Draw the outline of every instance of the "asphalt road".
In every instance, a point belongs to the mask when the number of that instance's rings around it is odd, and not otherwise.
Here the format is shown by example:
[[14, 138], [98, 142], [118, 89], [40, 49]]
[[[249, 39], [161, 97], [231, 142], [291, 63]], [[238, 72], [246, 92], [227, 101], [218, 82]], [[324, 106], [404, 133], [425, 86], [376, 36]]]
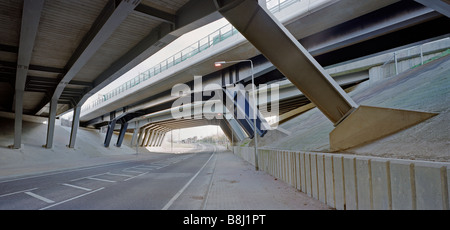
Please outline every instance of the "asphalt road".
[[177, 199], [197, 176], [211, 158], [215, 150], [211, 146], [201, 151], [193, 153], [177, 154], [159, 154], [148, 160], [136, 160], [117, 163], [113, 163], [36, 175], [30, 175], [23, 177], [0, 181], [0, 210], [40, 210], [55, 209], [74, 210], [131, 209], [135, 210], [144, 209], [169, 209]]

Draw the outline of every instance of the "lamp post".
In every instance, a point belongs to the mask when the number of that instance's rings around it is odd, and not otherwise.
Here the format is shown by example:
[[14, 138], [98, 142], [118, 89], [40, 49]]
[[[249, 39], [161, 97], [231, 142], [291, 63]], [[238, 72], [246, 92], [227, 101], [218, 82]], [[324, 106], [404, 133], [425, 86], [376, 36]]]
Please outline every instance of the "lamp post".
[[231, 63], [250, 62], [251, 67], [252, 85], [252, 90], [253, 98], [254, 104], [253, 102], [254, 110], [254, 117], [253, 121], [254, 127], [254, 133], [255, 143], [254, 147], [255, 155], [255, 170], [259, 171], [258, 162], [258, 152], [257, 147], [258, 149], [257, 134], [256, 128], [257, 108], [256, 93], [255, 89], [254, 74], [254, 68], [252, 60], [234, 60], [232, 61], [218, 61], [213, 64], [217, 67], [221, 67], [223, 63], [224, 64]]

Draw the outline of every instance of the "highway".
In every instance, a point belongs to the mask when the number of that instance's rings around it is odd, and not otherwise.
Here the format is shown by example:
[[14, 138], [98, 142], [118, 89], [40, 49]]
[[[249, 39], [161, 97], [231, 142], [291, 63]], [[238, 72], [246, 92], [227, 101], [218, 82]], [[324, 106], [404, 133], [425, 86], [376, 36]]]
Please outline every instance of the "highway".
[[[178, 199], [200, 173], [214, 155], [215, 148], [211, 146], [203, 146], [200, 151], [180, 154], [154, 154], [151, 159], [125, 161], [117, 163], [112, 163], [35, 175], [29, 175], [0, 181], [0, 210], [96, 210], [113, 209], [124, 210], [131, 209], [135, 210], [146, 209], [158, 210], [170, 208]], [[205, 197], [207, 189], [197, 190], [199, 197]], [[210, 181], [202, 179], [206, 185]], [[206, 189], [209, 186], [201, 186]]]

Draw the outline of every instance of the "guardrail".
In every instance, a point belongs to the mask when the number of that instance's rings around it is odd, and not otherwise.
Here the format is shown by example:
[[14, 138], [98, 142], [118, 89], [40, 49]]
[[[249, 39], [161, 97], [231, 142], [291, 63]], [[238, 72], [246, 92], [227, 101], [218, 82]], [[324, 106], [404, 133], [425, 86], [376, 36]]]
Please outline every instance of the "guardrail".
[[422, 44], [405, 49], [393, 52], [389, 59], [382, 65], [384, 76], [394, 76], [400, 73], [427, 63], [435, 59], [450, 54], [450, 37], [445, 38], [441, 39]]
[[[82, 111], [90, 110], [95, 108], [112, 98], [117, 96], [149, 79], [182, 62], [202, 52], [239, 33], [231, 24], [227, 24], [204, 37], [161, 62], [145, 71], [105, 94], [101, 97], [92, 102], [82, 106]], [[297, 2], [301, 2], [301, 0], [269, 0], [266, 2], [277, 1], [277, 4], [269, 9], [270, 12], [275, 13], [280, 11], [288, 7]], [[311, 2], [315, 0], [307, 0]]]

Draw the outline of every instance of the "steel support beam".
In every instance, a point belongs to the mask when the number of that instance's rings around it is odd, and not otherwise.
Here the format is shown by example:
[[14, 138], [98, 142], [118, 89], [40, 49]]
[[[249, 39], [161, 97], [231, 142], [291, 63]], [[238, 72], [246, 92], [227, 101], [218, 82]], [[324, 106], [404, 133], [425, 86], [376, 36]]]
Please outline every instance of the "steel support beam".
[[116, 123], [116, 120], [114, 119], [109, 122], [108, 127], [106, 134], [104, 143], [104, 147], [109, 147], [110, 143], [113, 133]]
[[150, 135], [145, 145], [146, 146], [151, 146], [151, 144], [154, 140], [156, 138], [157, 134], [156, 130], [160, 128], [159, 127], [155, 125], [151, 125], [153, 126], [150, 130]]
[[120, 132], [116, 143], [116, 147], [121, 147], [126, 131], [127, 131], [128, 123], [124, 122], [126, 123], [122, 123], [121, 126]]
[[15, 149], [21, 148], [23, 102], [23, 98], [25, 87], [26, 79], [31, 59], [36, 36], [44, 3], [44, 0], [25, 0], [23, 4], [22, 18], [20, 36], [18, 52], [17, 67], [15, 85], [14, 110], [15, 114], [14, 129], [14, 143], [11, 147]]
[[161, 134], [161, 129], [163, 128], [158, 126], [157, 128], [153, 130], [154, 134], [154, 136], [151, 141], [150, 140], [148, 146], [151, 147], [155, 147], [158, 140]]
[[143, 61], [163, 48], [168, 44], [175, 40], [184, 34], [210, 23], [221, 18], [220, 14], [217, 11], [213, 1], [195, 0], [190, 0], [176, 13], [175, 20], [175, 27], [170, 23], [163, 23], [157, 28], [151, 31], [148, 35], [129, 51], [112, 64], [110, 67], [99, 75], [94, 82], [92, 87], [80, 100], [77, 104], [84, 104], [88, 98], [96, 93], [101, 89], [118, 78]]
[[219, 125], [223, 132], [230, 141], [231, 143], [232, 141], [233, 136], [232, 133], [233, 132], [230, 128], [229, 125], [226, 124], [227, 121], [225, 120], [221, 120], [223, 121], [219, 122]]
[[[223, 94], [221, 95], [221, 99], [224, 104], [236, 120], [245, 131], [250, 138], [254, 138], [254, 124], [253, 120], [256, 119], [256, 128], [258, 135], [263, 136], [267, 133], [267, 129], [262, 126], [266, 123], [264, 118], [258, 110], [254, 108], [253, 104], [246, 98], [245, 91], [241, 89], [230, 90], [228, 89], [223, 89]], [[254, 115], [256, 112], [256, 118]], [[237, 98], [237, 100], [234, 99]]]
[[53, 97], [58, 98], [64, 90], [67, 84], [69, 84], [82, 68], [97, 51], [109, 38], [113, 33], [122, 23], [140, 2], [140, 0], [133, 1], [122, 1], [115, 7], [116, 2], [111, 0], [94, 23], [89, 32], [87, 33], [69, 61], [66, 68], [68, 70], [60, 81], [54, 92]]
[[48, 122], [47, 133], [46, 144], [43, 146], [47, 148], [47, 149], [51, 149], [53, 147], [53, 143], [55, 127], [56, 116], [56, 112], [58, 101], [58, 100], [51, 99], [50, 103], [49, 116]]
[[[101, 14], [94, 23], [90, 30], [85, 36], [80, 44], [66, 65], [66, 72], [56, 87], [51, 100], [58, 100], [66, 87], [78, 73], [81, 69], [88, 61], [107, 40], [112, 34], [121, 24], [140, 2], [140, 0], [134, 1], [122, 1], [116, 6], [116, 1], [110, 1], [104, 9]], [[50, 116], [48, 123], [50, 124], [52, 118]], [[75, 105], [81, 107], [82, 104]]]
[[140, 130], [136, 141], [136, 145], [140, 145], [141, 141], [143, 138], [144, 132], [144, 128], [140, 128]]
[[163, 139], [164, 138], [167, 131], [168, 130], [164, 128], [164, 129], [161, 130], [161, 134], [155, 145], [157, 147], [161, 146]]
[[162, 133], [159, 129], [158, 131], [157, 129], [155, 138], [150, 145], [150, 147], [156, 147], [156, 144], [158, 140]]
[[152, 129], [149, 128], [147, 131], [147, 137], [144, 141], [143, 143], [143, 147], [144, 147], [148, 146], [148, 143], [152, 135]]
[[144, 147], [145, 141], [147, 140], [148, 136], [148, 130], [149, 128], [147, 127], [143, 129], [143, 131], [142, 136], [143, 134], [140, 144], [141, 147]]
[[149, 136], [145, 143], [146, 148], [147, 147], [150, 141], [154, 135], [154, 131], [150, 129], [148, 132], [149, 132]]
[[152, 141], [154, 141], [154, 139], [155, 139], [157, 135], [156, 130], [159, 130], [160, 128], [159, 126], [155, 125], [151, 125], [151, 127], [149, 131], [150, 133], [148, 134], [150, 134], [148, 139], [146, 143], [145, 142], [145, 146], [151, 146]]
[[220, 6], [219, 11], [232, 25], [269, 60], [274, 64], [281, 73], [285, 76], [319, 108], [332, 123], [336, 125], [353, 111], [358, 106], [326, 72], [284, 26], [269, 12], [265, 9], [259, 6], [257, 1], [234, 1], [226, 5]]
[[153, 142], [154, 142], [158, 135], [158, 132], [156, 130], [152, 130], [152, 136], [147, 145], [148, 147], [152, 147]]
[[176, 15], [171, 14], [146, 5], [140, 4], [135, 8], [135, 11], [143, 14], [155, 20], [162, 22], [171, 24], [175, 24], [176, 22]]
[[450, 17], [450, 1], [446, 0], [415, 0], [415, 1], [440, 13], [446, 16], [446, 17]]
[[329, 75], [283, 25], [268, 11], [260, 7], [256, 1], [239, 1], [235, 0], [228, 4], [220, 5], [219, 12], [251, 43], [276, 66], [279, 71], [285, 76], [307, 97], [311, 100], [336, 127], [330, 134], [330, 150], [338, 151], [362, 145], [392, 134], [428, 119], [436, 114], [412, 111], [398, 110], [365, 106], [358, 106]]
[[73, 111], [73, 115], [71, 131], [70, 140], [68, 147], [70, 148], [74, 148], [75, 146], [76, 137], [79, 126], [79, 122], [81, 110], [81, 106], [76, 106]]
[[141, 137], [142, 135], [140, 142], [140, 146], [143, 147], [144, 147], [146, 142], [148, 138], [148, 130], [155, 125], [152, 124], [151, 124], [144, 126], [142, 129], [142, 133]]
[[165, 137], [167, 132], [163, 132], [163, 134], [157, 146], [158, 147], [160, 147], [161, 146], [163, 141]]

